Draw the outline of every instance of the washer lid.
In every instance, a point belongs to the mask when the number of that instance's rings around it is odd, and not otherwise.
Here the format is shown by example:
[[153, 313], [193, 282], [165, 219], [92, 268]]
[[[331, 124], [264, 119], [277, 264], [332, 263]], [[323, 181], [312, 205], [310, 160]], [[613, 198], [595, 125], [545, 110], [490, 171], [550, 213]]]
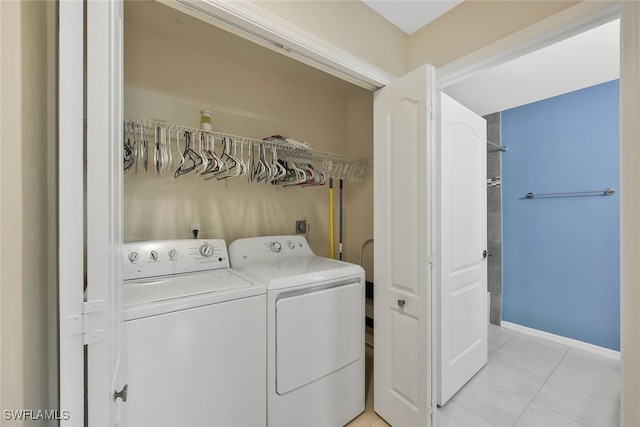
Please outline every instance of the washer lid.
[[272, 290], [304, 285], [351, 276], [362, 274], [365, 271], [360, 266], [332, 259], [316, 256], [309, 257], [290, 258], [277, 262], [249, 264], [235, 268], [239, 271], [251, 276], [257, 282], [266, 286], [268, 290]]
[[126, 281], [122, 284], [122, 309], [124, 316], [124, 320], [128, 320], [206, 305], [265, 293], [264, 287], [252, 283], [230, 270], [224, 269], [204, 272]]

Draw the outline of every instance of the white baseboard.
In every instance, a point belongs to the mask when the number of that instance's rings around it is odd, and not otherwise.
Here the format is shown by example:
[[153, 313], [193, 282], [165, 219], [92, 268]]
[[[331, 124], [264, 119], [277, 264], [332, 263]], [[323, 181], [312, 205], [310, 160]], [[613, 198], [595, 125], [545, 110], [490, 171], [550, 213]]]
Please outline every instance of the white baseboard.
[[550, 333], [509, 322], [502, 321], [501, 326], [515, 331], [545, 339], [599, 355], [615, 360], [620, 360], [620, 352], [588, 343]]

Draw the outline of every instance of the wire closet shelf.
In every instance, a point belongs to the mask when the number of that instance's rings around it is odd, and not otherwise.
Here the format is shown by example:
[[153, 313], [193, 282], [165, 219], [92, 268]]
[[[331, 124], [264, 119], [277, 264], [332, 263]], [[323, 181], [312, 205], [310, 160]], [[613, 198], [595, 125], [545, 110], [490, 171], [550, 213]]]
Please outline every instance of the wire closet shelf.
[[323, 185], [331, 178], [352, 181], [362, 181], [368, 160], [335, 153], [313, 150], [306, 144], [294, 140], [275, 138], [257, 139], [195, 128], [155, 120], [124, 117], [124, 138], [123, 154], [125, 171], [154, 173], [158, 175], [172, 174], [176, 179], [188, 173], [192, 173], [205, 179], [227, 180], [231, 178], [246, 177], [249, 182], [261, 182], [284, 186], [297, 185], [306, 186]]

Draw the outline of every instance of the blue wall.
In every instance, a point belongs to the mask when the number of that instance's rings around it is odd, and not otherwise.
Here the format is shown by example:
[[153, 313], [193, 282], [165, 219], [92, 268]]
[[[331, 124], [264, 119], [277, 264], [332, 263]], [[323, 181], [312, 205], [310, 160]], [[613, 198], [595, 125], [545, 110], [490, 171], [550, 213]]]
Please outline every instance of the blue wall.
[[501, 119], [502, 144], [509, 148], [502, 158], [503, 247], [503, 320], [619, 351], [620, 340], [619, 283], [619, 192], [610, 197], [598, 196], [564, 197], [525, 199], [527, 192], [535, 193], [596, 190], [612, 187], [619, 191], [619, 82], [617, 80], [502, 112]]

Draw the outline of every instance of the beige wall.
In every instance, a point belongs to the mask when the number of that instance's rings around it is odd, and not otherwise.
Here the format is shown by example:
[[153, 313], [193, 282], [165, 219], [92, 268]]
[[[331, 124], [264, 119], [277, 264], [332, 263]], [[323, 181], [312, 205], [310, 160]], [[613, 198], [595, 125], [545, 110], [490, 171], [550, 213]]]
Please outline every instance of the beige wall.
[[[125, 8], [125, 116], [160, 119], [198, 128], [201, 108], [212, 110], [214, 130], [259, 139], [276, 133], [308, 142], [315, 150], [356, 155], [371, 159], [372, 135], [372, 93], [330, 76], [161, 5], [150, 6], [147, 2], [129, 2]], [[201, 238], [223, 238], [229, 243], [238, 238], [251, 236], [294, 233], [295, 220], [306, 219], [310, 224], [309, 241], [315, 252], [326, 257], [329, 253], [329, 219], [328, 186], [301, 188], [279, 188], [235, 178], [227, 182], [214, 180], [206, 181], [191, 174], [174, 179], [172, 172], [158, 178], [155, 174], [129, 171], [125, 175], [124, 215], [125, 241], [188, 237], [188, 223], [201, 223]], [[345, 183], [345, 242], [348, 249], [347, 260], [357, 262], [361, 244], [372, 235], [371, 173], [368, 169], [364, 182]], [[353, 204], [351, 194], [364, 200]], [[338, 194], [336, 190], [335, 201], [337, 210]]]
[[409, 36], [394, 25], [387, 21], [359, 0], [336, 1], [316, 0], [286, 0], [282, 1], [262, 0], [252, 1], [257, 6], [297, 26], [302, 29], [347, 51], [396, 76], [402, 76], [408, 72], [408, 58]]
[[[51, 69], [48, 38], [55, 22], [52, 7], [45, 2], [34, 1], [30, 2], [0, 2], [1, 36], [1, 119], [0, 234], [2, 238], [0, 249], [0, 343], [1, 409], [50, 409], [50, 405], [49, 290], [55, 283], [55, 277], [49, 277], [49, 224], [51, 220], [48, 207], [49, 191], [47, 180], [50, 171], [48, 153], [48, 144], [55, 144], [49, 129], [49, 111], [53, 109], [49, 89]], [[56, 316], [54, 311], [51, 315], [54, 325]]]
[[353, 0], [342, 1], [286, 0], [282, 1], [254, 0], [255, 5], [397, 76], [401, 76], [425, 63], [439, 67], [563, 10], [579, 2], [574, 0], [539, 1], [535, 0], [503, 1], [468, 0], [416, 32], [409, 36], [391, 24], [361, 2]]
[[621, 66], [621, 84], [620, 91], [622, 111], [621, 122], [621, 228], [621, 310], [622, 322], [621, 327], [622, 375], [623, 379], [621, 425], [627, 427], [640, 425], [640, 350], [640, 313], [637, 306], [640, 301], [640, 268], [638, 261], [640, 254], [640, 189], [638, 185], [640, 178], [640, 147], [639, 143], [640, 131], [638, 94], [640, 90], [640, 4], [626, 1], [623, 5], [623, 16], [621, 22], [623, 60]]
[[503, 38], [539, 21], [555, 14], [579, 2], [566, 0], [554, 1], [495, 1], [467, 0], [412, 35], [410, 39], [409, 52], [409, 66], [411, 70], [426, 63], [439, 67]]

